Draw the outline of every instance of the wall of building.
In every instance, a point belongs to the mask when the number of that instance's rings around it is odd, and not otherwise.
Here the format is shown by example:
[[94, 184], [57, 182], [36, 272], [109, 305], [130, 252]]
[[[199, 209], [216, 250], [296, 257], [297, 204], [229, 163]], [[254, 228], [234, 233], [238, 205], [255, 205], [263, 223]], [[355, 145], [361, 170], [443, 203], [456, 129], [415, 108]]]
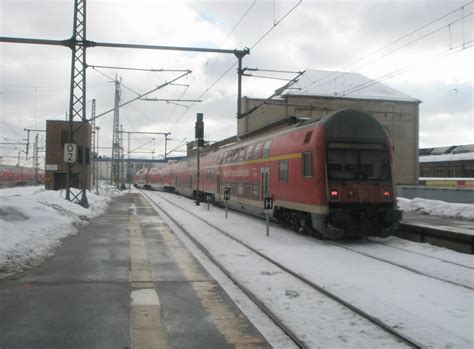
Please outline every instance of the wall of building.
[[[419, 102], [413, 102], [376, 100], [307, 96], [286, 96], [286, 99], [275, 102], [271, 101], [261, 106], [252, 113], [238, 121], [238, 135], [242, 137], [249, 133], [253, 133], [269, 124], [275, 124], [283, 120], [288, 120], [292, 117], [314, 119], [321, 118], [330, 113], [337, 110], [351, 108], [364, 111], [376, 118], [385, 128], [390, 136], [393, 146], [394, 160], [396, 168], [396, 183], [409, 185], [416, 184], [419, 176], [418, 156], [419, 132]], [[245, 97], [242, 100], [242, 113], [249, 111], [253, 107], [262, 103], [263, 99], [252, 99]]]
[[[46, 145], [45, 168], [45, 188], [49, 190], [56, 190], [66, 188], [66, 176], [69, 164], [64, 162], [64, 144], [68, 143], [69, 125], [69, 121], [52, 120], [48, 120], [46, 128]], [[90, 189], [91, 185], [90, 147], [91, 141], [91, 131], [90, 124], [86, 123], [86, 128], [82, 127], [82, 122], [73, 122], [73, 142], [79, 146], [79, 153], [84, 145], [86, 149], [86, 160], [85, 173], [82, 173], [82, 166], [79, 162], [79, 154], [78, 155], [78, 162], [72, 165], [71, 170], [73, 176], [78, 178], [74, 181], [71, 180], [70, 187], [82, 188], [82, 181], [86, 181], [86, 189]]]

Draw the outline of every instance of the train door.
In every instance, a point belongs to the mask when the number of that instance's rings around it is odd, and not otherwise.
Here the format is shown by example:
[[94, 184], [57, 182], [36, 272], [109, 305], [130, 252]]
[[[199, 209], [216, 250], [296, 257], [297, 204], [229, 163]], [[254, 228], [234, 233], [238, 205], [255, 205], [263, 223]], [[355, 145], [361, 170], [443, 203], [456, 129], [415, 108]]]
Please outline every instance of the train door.
[[265, 198], [270, 196], [269, 179], [269, 173], [270, 168], [268, 167], [263, 167], [261, 170], [261, 199], [263, 202], [264, 198]]
[[220, 175], [218, 172], [216, 180], [217, 187], [216, 190], [216, 199], [220, 198], [221, 188], [221, 184]]

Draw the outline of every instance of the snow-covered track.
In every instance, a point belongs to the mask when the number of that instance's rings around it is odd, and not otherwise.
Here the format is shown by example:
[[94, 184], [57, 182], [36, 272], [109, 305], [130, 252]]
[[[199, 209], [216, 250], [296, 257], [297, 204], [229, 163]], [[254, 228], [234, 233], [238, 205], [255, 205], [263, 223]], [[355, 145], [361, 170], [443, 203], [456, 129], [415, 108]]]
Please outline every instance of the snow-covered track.
[[[225, 231], [192, 212], [175, 204], [158, 193], [153, 193], [171, 205], [183, 211], [211, 227], [225, 236], [243, 246], [247, 249], [269, 262], [303, 283], [312, 289], [320, 293], [350, 310], [359, 316], [367, 320], [391, 335], [398, 340], [414, 348], [424, 348], [424, 346], [381, 320], [367, 313], [361, 309], [339, 297], [325, 288], [291, 270], [275, 260], [242, 241], [229, 234]], [[193, 241], [199, 249], [203, 252], [234, 282], [268, 315], [277, 323], [280, 328], [292, 338], [299, 347], [305, 347], [304, 341], [297, 338], [289, 328], [283, 324], [285, 323], [279, 319], [249, 290], [233, 277], [233, 275], [214, 258], [204, 246], [200, 243], [178, 222], [167, 212], [161, 209], [186, 235], [189, 239]], [[155, 200], [146, 192], [141, 191], [143, 195], [156, 204]]]
[[437, 257], [424, 253], [418, 252], [397, 246], [390, 245], [381, 241], [377, 241], [369, 240], [373, 243], [381, 244], [390, 248], [396, 249], [410, 253], [426, 257], [431, 259], [440, 261], [449, 264], [469, 269], [474, 270], [474, 266], [463, 263], [460, 263], [448, 260], [444, 258]]
[[[454, 285], [460, 287], [466, 288], [470, 290], [474, 290], [474, 288], [472, 285], [472, 280], [465, 280], [465, 282], [460, 282], [454, 281], [449, 279], [447, 275], [443, 276], [438, 275], [434, 272], [430, 273], [414, 267], [409, 265], [405, 265], [400, 262], [390, 260], [386, 258], [375, 255], [373, 252], [368, 251], [368, 249], [361, 250], [357, 248], [351, 246], [350, 244], [333, 241], [327, 241], [328, 243], [333, 245], [378, 261], [392, 265], [426, 277], [434, 279]], [[364, 241], [364, 247], [369, 247], [377, 244], [369, 241]], [[456, 267], [466, 269], [466, 266], [461, 266], [457, 265]], [[437, 260], [444, 263], [445, 262], [444, 261]]]

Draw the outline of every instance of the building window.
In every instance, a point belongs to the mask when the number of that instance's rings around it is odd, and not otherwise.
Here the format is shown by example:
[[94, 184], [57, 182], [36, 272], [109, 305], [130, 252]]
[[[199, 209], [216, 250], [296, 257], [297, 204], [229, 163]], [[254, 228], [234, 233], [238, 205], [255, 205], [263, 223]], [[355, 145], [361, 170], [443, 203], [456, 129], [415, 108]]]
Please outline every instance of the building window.
[[302, 155], [302, 175], [305, 177], [312, 177], [312, 169], [311, 152], [304, 152]]
[[279, 161], [279, 173], [278, 177], [280, 182], [288, 182], [288, 160], [281, 160], [283, 161]]
[[263, 158], [268, 158], [269, 154], [270, 147], [272, 142], [272, 140], [267, 140], [264, 144], [263, 148], [262, 157]]

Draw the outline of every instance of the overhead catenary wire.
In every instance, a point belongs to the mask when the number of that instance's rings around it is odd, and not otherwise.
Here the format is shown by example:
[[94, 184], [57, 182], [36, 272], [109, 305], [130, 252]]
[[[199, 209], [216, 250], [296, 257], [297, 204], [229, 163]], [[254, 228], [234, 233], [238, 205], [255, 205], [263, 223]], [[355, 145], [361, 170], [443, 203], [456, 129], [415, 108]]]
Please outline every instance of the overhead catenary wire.
[[[302, 0], [299, 0], [296, 4], [287, 11], [279, 20], [275, 22], [273, 26], [268, 30], [258, 39], [255, 42], [250, 48], [252, 50], [262, 42], [281, 22], [299, 6], [302, 2]], [[235, 62], [227, 69], [212, 83], [210, 87], [206, 88], [197, 99], [201, 99], [216, 85], [221, 81], [223, 77], [229, 73], [229, 71], [237, 65], [237, 62]], [[182, 118], [191, 108], [195, 104], [191, 104], [189, 109], [185, 110], [176, 121], [173, 126], [176, 126]]]
[[[256, 4], [256, 0], [253, 1], [253, 2], [246, 10], [233, 27], [226, 37], [221, 43], [218, 47], [222, 47], [224, 44], [240, 24], [243, 20], [250, 12], [255, 5]], [[207, 68], [209, 63], [212, 59], [213, 58], [211, 58], [210, 58], [203, 64], [194, 76], [194, 80], [199, 76], [206, 66]], [[190, 88], [190, 86], [187, 86], [187, 87], [178, 98], [180, 98], [184, 96]], [[176, 106], [166, 121], [167, 123], [173, 117], [175, 110], [176, 112]], [[183, 114], [178, 118], [180, 119], [182, 118], [184, 114]], [[190, 108], [194, 104], [191, 104], [188, 109]]]
[[[440, 17], [408, 33], [386, 45], [349, 64], [342, 67], [343, 72], [330, 72], [327, 74], [303, 87], [301, 89], [307, 89], [312, 85], [317, 85], [308, 90], [308, 92], [313, 90], [318, 87], [323, 86], [330, 82], [347, 74], [374, 62], [367, 62], [359, 65], [352, 69], [347, 71], [346, 68], [360, 62], [365, 60], [371, 56], [382, 51], [387, 48], [414, 34], [447, 17], [473, 3], [472, 1], [459, 7]], [[377, 59], [383, 58], [422, 39], [434, 34], [446, 28], [450, 28], [451, 25], [460, 21], [472, 15], [472, 13], [467, 15], [463, 15], [459, 18], [430, 32], [407, 43], [400, 47], [398, 47], [385, 54]], [[335, 75], [336, 76], [327, 81], [324, 80]]]

